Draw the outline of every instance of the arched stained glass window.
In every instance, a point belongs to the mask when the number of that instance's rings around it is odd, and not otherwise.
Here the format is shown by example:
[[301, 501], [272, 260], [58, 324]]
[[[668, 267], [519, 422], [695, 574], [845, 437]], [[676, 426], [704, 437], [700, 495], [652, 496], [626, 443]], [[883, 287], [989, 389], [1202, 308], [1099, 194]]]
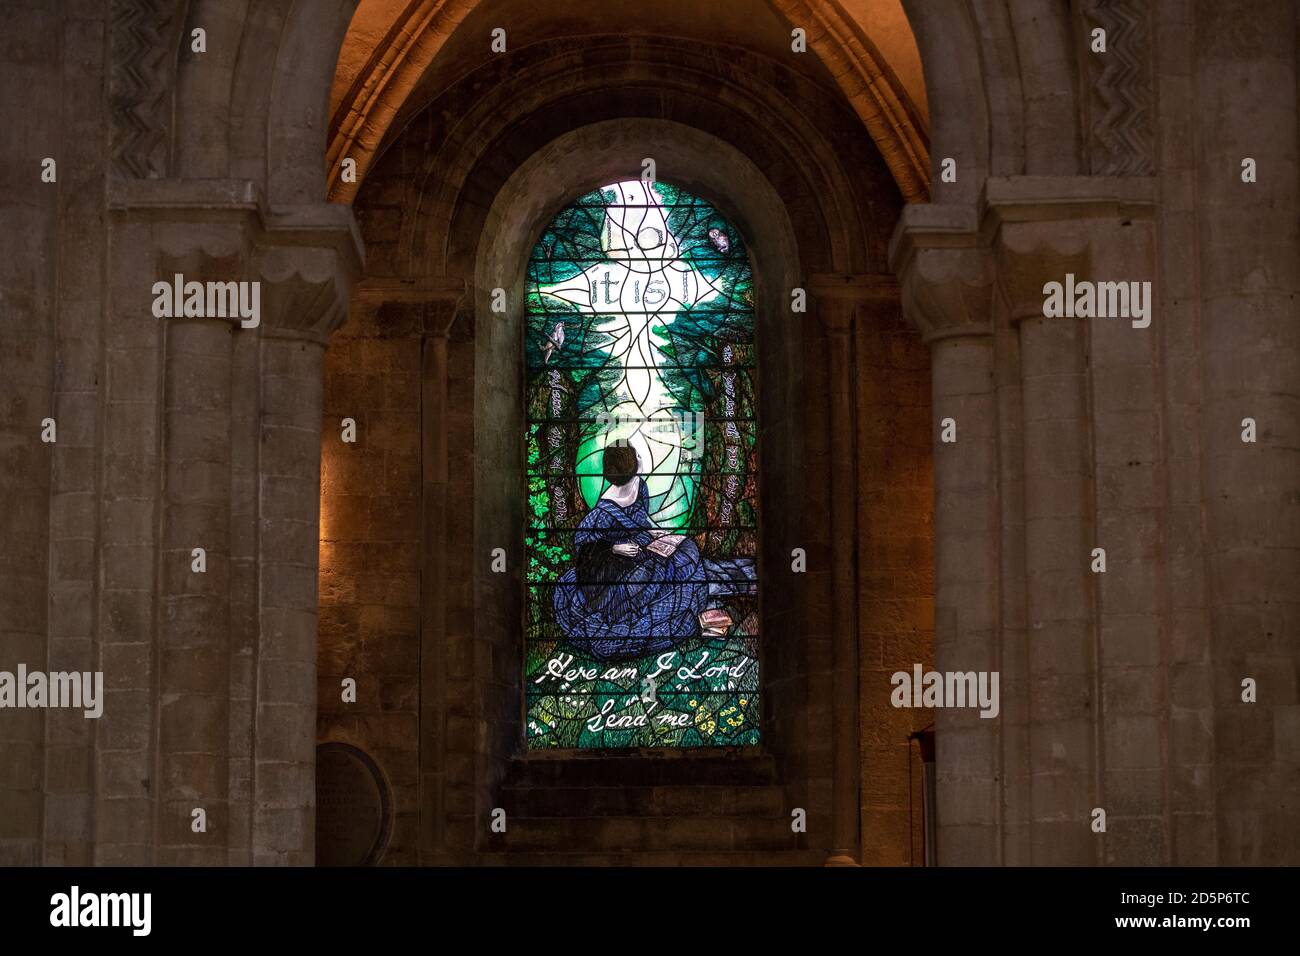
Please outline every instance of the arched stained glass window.
[[527, 518], [525, 739], [530, 748], [698, 747], [752, 745], [759, 741], [757, 430], [752, 272], [742, 237], [712, 206], [668, 184], [627, 180], [588, 193], [562, 211], [544, 232], [528, 263], [526, 328]]

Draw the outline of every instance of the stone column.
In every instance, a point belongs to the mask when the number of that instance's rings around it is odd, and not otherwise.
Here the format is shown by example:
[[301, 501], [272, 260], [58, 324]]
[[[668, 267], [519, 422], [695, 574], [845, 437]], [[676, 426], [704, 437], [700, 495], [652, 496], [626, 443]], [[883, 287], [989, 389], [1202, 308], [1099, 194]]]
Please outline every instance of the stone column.
[[[996, 358], [990, 316], [992, 265], [987, 250], [980, 247], [965, 207], [909, 207], [891, 245], [891, 260], [902, 281], [904, 314], [920, 328], [931, 349], [934, 432], [935, 664], [937, 672], [973, 672], [991, 675], [1001, 670], [999, 593], [1000, 577], [999, 419], [994, 375]], [[937, 858], [944, 865], [990, 864], [1001, 860], [1001, 795], [999, 785], [1002, 717], [982, 718], [978, 706], [959, 709], [945, 708], [935, 711]], [[1000, 708], [1008, 698], [1000, 682]]]
[[105, 687], [104, 713], [95, 727], [93, 792], [94, 808], [88, 829], [97, 865], [148, 865], [155, 861], [158, 785], [157, 762], [158, 630], [156, 569], [159, 565], [159, 517], [161, 510], [161, 447], [163, 353], [161, 320], [151, 313], [150, 289], [161, 277], [152, 222], [119, 209], [112, 230], [109, 281], [104, 318], [101, 478], [97, 492], [97, 566], [101, 568], [95, 601], [95, 635]]
[[830, 534], [832, 619], [832, 731], [833, 743], [832, 840], [827, 865], [857, 865], [860, 846], [859, 753], [859, 685], [855, 563], [857, 545], [856, 522], [856, 425], [854, 413], [854, 323], [857, 304], [851, 297], [821, 295], [816, 304], [818, 316], [826, 330], [829, 364], [830, 499]]
[[[273, 234], [259, 254], [259, 271], [263, 284], [263, 316], [261, 334], [261, 395], [258, 546], [260, 635], [255, 657], [257, 695], [253, 729], [252, 842], [254, 864], [310, 865], [314, 858], [314, 779], [317, 711], [316, 662], [318, 591], [321, 417], [324, 349], [330, 332], [344, 322], [351, 279], [350, 235], [336, 228], [334, 244], [309, 246], [291, 242], [293, 230], [281, 239]], [[328, 230], [330, 222], [304, 224]]]
[[1187, 4], [1180, 0], [1160, 0], [1153, 7], [1155, 95], [1160, 108], [1155, 160], [1158, 285], [1161, 310], [1152, 327], [1160, 360], [1149, 372], [1157, 377], [1161, 407], [1164, 481], [1158, 485], [1168, 522], [1164, 538], [1166, 614], [1162, 614], [1168, 652], [1160, 658], [1166, 672], [1169, 769], [1169, 863], [1178, 866], [1209, 866], [1219, 862], [1215, 807], [1214, 740], [1214, 694], [1206, 690], [1212, 686], [1207, 575], [1202, 421], [1203, 389], [1199, 269], [1189, 268], [1189, 253], [1197, 248], [1199, 192], [1190, 186], [1195, 182], [1196, 151], [1188, 148], [1196, 120], [1205, 115], [1194, 79], [1197, 70], [1196, 39]]
[[[1167, 860], [1168, 775], [1167, 688], [1160, 663], [1168, 645], [1160, 610], [1167, 523], [1160, 485], [1163, 455], [1157, 393], [1159, 317], [1152, 314], [1161, 289], [1152, 279], [1152, 184], [1141, 177], [1021, 177], [988, 182], [988, 213], [999, 269], [995, 321], [1016, 353], [1018, 375], [1004, 368], [1008, 393], [1019, 391], [1019, 447], [1005, 449], [1023, 462], [1023, 557], [1023, 622], [1017, 620], [1016, 658], [1025, 661], [1028, 727], [1015, 768], [1027, 763], [1027, 794], [1016, 785], [1016, 825], [1027, 818], [1030, 840], [1016, 839], [1015, 862], [1042, 864], [1156, 863]], [[1044, 317], [1047, 283], [1067, 287], [1071, 273], [1077, 285], [1072, 301], [1088, 315]], [[1137, 313], [1131, 284], [1136, 282], [1149, 325]], [[1107, 829], [1093, 829], [1098, 808], [1106, 813]]]
[[445, 854], [445, 811], [446, 806], [444, 740], [447, 718], [447, 664], [451, 658], [448, 629], [448, 566], [451, 550], [448, 521], [449, 453], [448, 443], [449, 375], [448, 335], [459, 314], [456, 299], [425, 303], [422, 308], [423, 318], [421, 457], [422, 562], [421, 591], [420, 684], [423, 698], [420, 710], [420, 777], [419, 782], [420, 862], [437, 863]]
[[1010, 321], [1019, 331], [1023, 417], [1026, 640], [1029, 792], [1030, 860], [1033, 864], [1088, 865], [1101, 861], [1101, 845], [1089, 826], [1091, 809], [1099, 805], [1098, 744], [1099, 709], [1095, 580], [1090, 569], [1092, 549], [1103, 545], [1096, 540], [1090, 407], [1089, 401], [1084, 319], [1043, 317], [1044, 285], [1050, 281], [1064, 282], [1067, 273], [1088, 277], [1085, 223], [1026, 222], [1003, 225], [999, 240], [999, 288]]
[[[160, 319], [163, 367], [161, 452], [162, 488], [158, 561], [158, 637], [155, 647], [158, 671], [157, 842], [154, 861], [161, 865], [221, 865], [227, 862], [230, 627], [229, 584], [232, 360], [234, 335], [241, 333], [237, 317], [178, 317]], [[187, 281], [239, 281], [239, 234], [226, 231], [228, 255], [214, 255], [202, 248], [159, 256], [159, 276], [168, 279], [179, 272]], [[195, 230], [181, 224], [159, 227], [165, 250], [184, 247]], [[195, 832], [194, 810], [203, 810], [204, 829]], [[194, 550], [202, 548], [203, 571], [196, 571]]]

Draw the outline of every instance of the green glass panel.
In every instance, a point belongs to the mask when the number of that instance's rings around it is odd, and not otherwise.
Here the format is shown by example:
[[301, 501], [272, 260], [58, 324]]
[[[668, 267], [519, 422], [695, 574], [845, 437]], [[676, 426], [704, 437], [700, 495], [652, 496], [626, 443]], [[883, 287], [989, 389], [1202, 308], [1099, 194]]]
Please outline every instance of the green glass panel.
[[526, 273], [526, 741], [532, 748], [591, 748], [749, 746], [759, 743], [757, 424], [752, 273], [743, 238], [711, 205], [670, 184], [627, 181], [595, 189], [559, 213], [537, 241]]

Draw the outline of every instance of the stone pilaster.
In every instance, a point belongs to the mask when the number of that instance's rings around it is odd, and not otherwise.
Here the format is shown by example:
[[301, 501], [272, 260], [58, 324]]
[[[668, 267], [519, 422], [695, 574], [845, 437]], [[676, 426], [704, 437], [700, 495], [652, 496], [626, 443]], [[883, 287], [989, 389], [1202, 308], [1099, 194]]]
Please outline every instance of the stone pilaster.
[[[162, 366], [161, 467], [155, 652], [158, 678], [157, 723], [156, 862], [163, 865], [220, 865], [226, 862], [230, 832], [227, 764], [229, 739], [231, 451], [234, 340], [242, 331], [238, 317], [175, 317], [159, 320]], [[189, 245], [193, 230], [178, 223], [157, 229], [163, 247], [158, 259], [160, 278], [168, 281], [178, 272], [189, 282], [241, 280], [240, 231], [227, 227], [209, 234], [211, 245]], [[194, 810], [204, 811], [204, 830], [194, 831]], [[202, 549], [203, 571], [194, 570], [195, 549]]]
[[[349, 211], [334, 206], [267, 209], [249, 183], [161, 181], [118, 187], [113, 200], [112, 298], [106, 323], [99, 559], [103, 568], [96, 638], [105, 673], [105, 712], [98, 725], [91, 825], [96, 862], [180, 864], [311, 863], [313, 831], [321, 358], [329, 331], [341, 321], [359, 249]], [[150, 308], [153, 283], [178, 275], [186, 281], [260, 283], [260, 322], [243, 328], [238, 315], [156, 317]], [[207, 828], [194, 830], [195, 809], [203, 809]], [[202, 548], [205, 571], [194, 570], [195, 548]]]
[[422, 414], [421, 443], [421, 482], [422, 540], [420, 685], [423, 691], [420, 715], [420, 861], [440, 862], [447, 853], [444, 816], [448, 802], [445, 749], [448, 712], [446, 677], [452, 657], [451, 640], [467, 641], [469, 636], [449, 633], [448, 581], [453, 551], [448, 510], [451, 478], [449, 447], [450, 372], [449, 337], [453, 325], [463, 313], [463, 300], [441, 300], [423, 305], [421, 389]]
[[[999, 416], [994, 374], [996, 358], [991, 318], [993, 266], [988, 250], [982, 246], [966, 207], [908, 207], [890, 252], [902, 284], [905, 316], [920, 329], [931, 348], [935, 507], [935, 668], [940, 672], [999, 672], [1001, 668], [999, 596], [1000, 578], [999, 493]], [[937, 853], [940, 864], [987, 863], [1000, 860], [1001, 795], [999, 790], [1001, 730], [1005, 715], [982, 719], [977, 708], [938, 710], [935, 714], [937, 793]], [[1002, 707], [1008, 699], [1006, 684], [1000, 684]]]
[[1052, 248], [1050, 227], [1034, 225], [1025, 237], [1004, 229], [999, 250], [999, 289], [1008, 320], [1018, 332], [1023, 416], [1026, 649], [1029, 790], [1030, 854], [1033, 863], [1082, 864], [1096, 862], [1096, 852], [1087, 822], [1090, 809], [1098, 805], [1094, 729], [1096, 710], [1096, 646], [1094, 587], [1089, 566], [1093, 546], [1091, 442], [1083, 319], [1043, 317], [1043, 284], [1063, 280], [1067, 272], [1086, 273], [1083, 257]]
[[[354, 265], [348, 231], [342, 224], [307, 220], [275, 235], [258, 252], [258, 273], [263, 283], [264, 316], [260, 339], [261, 397], [257, 543], [259, 636], [254, 652], [256, 687], [252, 728], [251, 841], [254, 864], [309, 865], [313, 860], [317, 697], [316, 664], [318, 593], [322, 363], [327, 336], [344, 321]], [[318, 244], [308, 245], [296, 234], [302, 229]]]
[[827, 865], [857, 865], [860, 846], [860, 782], [858, 740], [859, 714], [859, 684], [855, 562], [857, 549], [856, 512], [856, 424], [854, 412], [854, 328], [857, 303], [851, 295], [821, 293], [816, 298], [816, 312], [826, 331], [829, 363], [830, 499], [829, 532], [831, 565], [831, 692], [832, 696], [831, 717], [833, 767], [832, 792], [832, 840]]
[[[1155, 350], [1158, 290], [1153, 279], [1150, 183], [1133, 178], [993, 179], [988, 192], [990, 231], [998, 259], [998, 319], [1010, 329], [1018, 368], [1023, 486], [1024, 646], [1029, 734], [1027, 738], [1029, 845], [1016, 861], [1040, 864], [1147, 863], [1166, 859], [1168, 763], [1162, 647], [1167, 638], [1160, 619], [1164, 506], [1158, 483], [1161, 457]], [[1097, 292], [1091, 315], [1045, 317], [1046, 283], [1069, 283]], [[1130, 315], [1103, 315], [1101, 283], [1121, 284]], [[1093, 814], [1104, 809], [1109, 827], [1094, 831]]]

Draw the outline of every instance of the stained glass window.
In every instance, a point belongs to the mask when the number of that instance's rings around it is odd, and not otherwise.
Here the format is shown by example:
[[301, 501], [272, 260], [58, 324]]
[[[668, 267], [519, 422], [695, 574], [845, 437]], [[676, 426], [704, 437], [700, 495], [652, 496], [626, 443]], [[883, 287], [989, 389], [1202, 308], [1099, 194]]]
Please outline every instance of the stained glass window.
[[526, 741], [530, 748], [696, 747], [752, 745], [759, 741], [756, 405], [752, 273], [743, 238], [712, 206], [669, 184], [627, 180], [590, 192], [560, 212], [531, 253], [527, 277], [526, 354]]

